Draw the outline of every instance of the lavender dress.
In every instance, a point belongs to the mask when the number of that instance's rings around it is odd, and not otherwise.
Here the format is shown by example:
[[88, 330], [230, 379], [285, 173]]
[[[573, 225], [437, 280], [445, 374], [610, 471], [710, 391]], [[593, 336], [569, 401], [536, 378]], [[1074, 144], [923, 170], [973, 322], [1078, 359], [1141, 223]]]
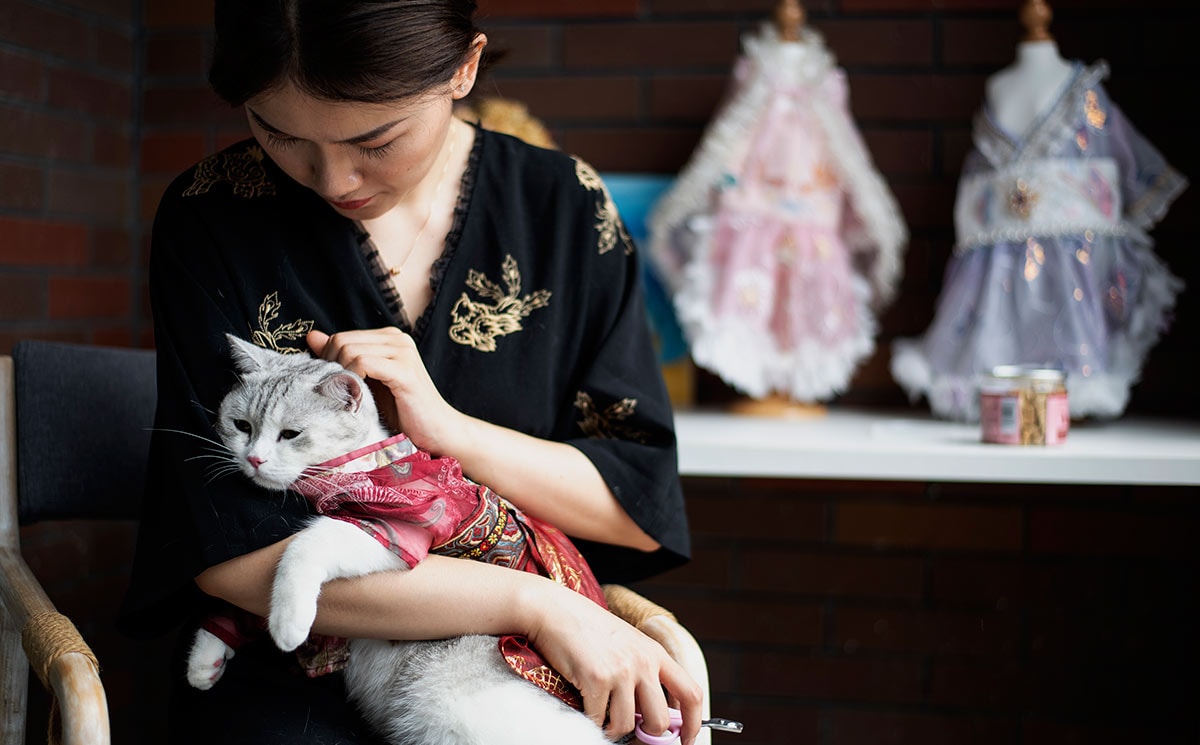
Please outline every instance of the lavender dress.
[[1187, 183], [1133, 127], [1100, 86], [1109, 69], [1101, 62], [1091, 66], [1079, 64], [1054, 107], [1019, 138], [1000, 129], [986, 108], [975, 118], [974, 147], [965, 161], [955, 208], [956, 243], [933, 322], [922, 338], [896, 340], [891, 367], [893, 376], [914, 399], [924, 394], [937, 416], [974, 421], [978, 418], [977, 376], [996, 365], [1018, 363], [1058, 367], [1067, 370], [1071, 417], [1112, 417], [1122, 414], [1145, 357], [1163, 330], [1182, 284], [1155, 254], [1147, 233]]

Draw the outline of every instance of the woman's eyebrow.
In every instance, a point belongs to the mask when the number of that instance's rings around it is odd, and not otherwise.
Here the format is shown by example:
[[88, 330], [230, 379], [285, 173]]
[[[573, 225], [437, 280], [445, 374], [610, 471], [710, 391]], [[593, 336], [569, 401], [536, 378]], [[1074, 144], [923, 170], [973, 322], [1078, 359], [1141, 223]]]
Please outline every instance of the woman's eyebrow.
[[[396, 120], [375, 128], [365, 133], [340, 141], [335, 144], [358, 144], [378, 138], [404, 120]], [[274, 135], [290, 138], [293, 136], [272, 125], [264, 119], [255, 111], [247, 107], [247, 111], [253, 119], [260, 127]]]

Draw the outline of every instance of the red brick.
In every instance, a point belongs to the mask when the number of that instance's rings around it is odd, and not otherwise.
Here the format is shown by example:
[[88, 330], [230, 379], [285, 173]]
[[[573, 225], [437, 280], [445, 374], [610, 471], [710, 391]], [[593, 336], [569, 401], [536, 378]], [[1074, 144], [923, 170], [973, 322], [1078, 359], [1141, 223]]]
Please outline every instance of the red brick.
[[41, 102], [44, 98], [44, 66], [41, 61], [30, 56], [11, 53], [0, 50], [0, 96], [22, 99], [33, 102]]
[[163, 173], [175, 175], [195, 164], [205, 156], [205, 135], [195, 132], [172, 132], [148, 134], [142, 138], [141, 145], [140, 165], [143, 172]]
[[733, 553], [729, 548], [710, 546], [706, 541], [696, 541], [693, 545], [692, 559], [685, 565], [649, 580], [643, 583], [657, 588], [702, 587], [713, 589], [732, 589], [734, 580], [733, 561]]
[[528, 17], [535, 18], [561, 18], [583, 16], [608, 17], [631, 17], [637, 14], [639, 0], [576, 0], [566, 3], [561, 0], [481, 0], [479, 4], [478, 19], [485, 24], [488, 18]]
[[[144, 176], [140, 179], [139, 188], [139, 217], [147, 227], [151, 225], [161, 199], [172, 179], [172, 176]], [[149, 237], [149, 230], [145, 234]]]
[[191, 86], [163, 87], [147, 87], [143, 92], [143, 122], [148, 125], [177, 124], [193, 127], [203, 124], [232, 124], [245, 119], [241, 107], [232, 107], [218, 98], [206, 84]]
[[744, 652], [742, 664], [744, 693], [777, 696], [791, 696], [829, 701], [873, 703], [915, 703], [921, 699], [921, 670], [917, 661], [897, 659], [867, 659], [856, 657], [814, 657], [803, 652]]
[[51, 67], [49, 73], [50, 90], [48, 100], [53, 106], [107, 119], [129, 120], [133, 112], [130, 84], [63, 67]]
[[892, 190], [908, 227], [913, 232], [923, 229], [939, 229], [948, 230], [953, 227], [953, 214], [956, 191], [956, 185], [951, 183], [937, 182], [917, 182], [892, 183]]
[[1007, 745], [1015, 741], [1016, 724], [997, 717], [974, 715], [890, 712], [836, 709], [830, 715], [831, 745], [960, 745], [965, 742], [974, 745]]
[[37, 210], [43, 207], [44, 175], [42, 169], [9, 163], [0, 162], [0, 208], [20, 210]]
[[132, 137], [129, 126], [107, 126], [98, 123], [94, 126], [93, 147], [93, 163], [98, 166], [113, 169], [123, 170], [131, 167]]
[[0, 217], [0, 264], [32, 266], [82, 266], [88, 262], [88, 238], [86, 226], [76, 223], [67, 223], [38, 220]]
[[1188, 516], [1177, 517], [1110, 511], [1033, 509], [1030, 518], [1031, 551], [1038, 553], [1101, 556], [1155, 556], [1196, 557], [1196, 533], [1200, 526], [1194, 512]]
[[130, 282], [128, 276], [63, 276], [51, 277], [49, 281], [49, 317], [55, 319], [84, 318], [89, 319], [112, 318], [127, 316], [131, 309]]
[[0, 105], [0, 149], [7, 154], [48, 158], [60, 161], [82, 162], [86, 159], [89, 139], [87, 127], [84, 123], [72, 119], [49, 115], [41, 112], [13, 108]]
[[745, 723], [744, 733], [727, 735], [717, 732], [713, 732], [713, 742], [719, 745], [797, 745], [823, 742], [822, 728], [822, 714], [819, 708], [789, 699], [778, 699], [769, 697], [751, 698], [740, 696], [723, 696], [718, 694], [713, 701], [713, 714]]
[[44, 318], [47, 298], [46, 283], [41, 276], [26, 274], [0, 273], [0, 321], [8, 321], [19, 320], [24, 321]]
[[97, 64], [101, 67], [113, 71], [132, 74], [134, 70], [134, 41], [132, 37], [132, 29], [114, 30], [97, 26], [94, 30], [97, 39], [96, 56]]
[[196, 32], [155, 32], [150, 34], [146, 42], [146, 53], [145, 67], [147, 76], [192, 76], [198, 81], [203, 81], [207, 69], [206, 56], [211, 43], [203, 34]]
[[981, 104], [985, 76], [977, 75], [856, 73], [850, 75], [850, 103], [853, 114], [859, 120], [900, 121], [938, 121], [959, 122], [968, 121]]
[[1023, 723], [1020, 742], [1024, 745], [1145, 745], [1150, 742], [1159, 745], [1194, 745], [1194, 732], [1187, 732], [1188, 726], [1172, 732], [1158, 723], [1147, 723], [1116, 725], [1105, 723], [1080, 721], [1070, 722], [1054, 721], [1043, 719], [1028, 719]]
[[99, 227], [93, 229], [93, 263], [98, 266], [111, 267], [131, 267], [133, 251], [133, 238], [129, 231], [121, 228]]
[[636, 78], [628, 76], [608, 77], [532, 78], [506, 78], [496, 81], [496, 90], [500, 96], [522, 102], [528, 107], [531, 114], [542, 120], [561, 120], [598, 119], [622, 122], [635, 120], [639, 113], [639, 85]]
[[677, 173], [689, 159], [700, 138], [701, 129], [697, 127], [692, 129], [659, 127], [653, 129], [612, 127], [571, 129], [555, 136], [562, 150], [580, 156], [600, 171], [618, 171], [660, 173]]
[[1021, 28], [1015, 16], [1004, 20], [947, 18], [942, 21], [942, 63], [951, 66], [970, 66], [989, 65], [997, 70], [1013, 61], [1016, 45], [1021, 32]]
[[[498, 25], [488, 23], [485, 28], [489, 41], [487, 49], [489, 54], [494, 54], [498, 57], [493, 63], [497, 71], [519, 70], [523, 71], [549, 69], [555, 64], [557, 46], [555, 42], [557, 30], [547, 25]], [[491, 95], [491, 89], [486, 85], [478, 90], [486, 94]]]
[[823, 629], [820, 606], [815, 603], [806, 603], [789, 600], [754, 600], [725, 595], [713, 595], [705, 598], [676, 596], [664, 603], [701, 643], [716, 642], [750, 644], [767, 644], [785, 647], [815, 647], [821, 644]]
[[132, 0], [63, 0], [65, 4], [90, 12], [106, 16], [127, 23], [133, 22], [132, 16], [133, 4]]
[[1018, 620], [1015, 614], [992, 611], [963, 612], [957, 611], [898, 610], [851, 607], [840, 607], [834, 612], [833, 637], [838, 647], [846, 651], [869, 650], [899, 651], [927, 655], [970, 655], [1012, 657], [1019, 653], [1020, 635]]
[[917, 558], [858, 556], [769, 549], [747, 549], [742, 560], [742, 589], [794, 593], [809, 595], [886, 599], [917, 599], [921, 597], [923, 584], [923, 562]]
[[658, 75], [648, 80], [648, 113], [654, 120], [681, 121], [694, 122], [704, 125], [714, 116], [730, 84], [728, 77], [721, 75], [680, 75], [668, 76]]
[[0, 40], [31, 49], [75, 60], [90, 61], [94, 37], [86, 21], [67, 13], [58, 12], [24, 0], [5, 0], [0, 6]]
[[169, 27], [200, 27], [207, 28], [211, 26], [213, 15], [213, 0], [195, 0], [188, 2], [178, 2], [178, 0], [148, 0], [143, 5], [143, 22], [147, 28], [154, 29]]
[[924, 20], [909, 20], [825, 19], [818, 26], [838, 64], [845, 66], [875, 65], [913, 67], [932, 65], [933, 32], [931, 22]]
[[714, 66], [722, 71], [732, 66], [738, 50], [737, 28], [730, 24], [708, 23], [664, 23], [642, 22], [634, 24], [605, 24], [568, 26], [563, 33], [564, 65], [568, 68], [640, 68], [649, 67], [670, 68]]
[[718, 536], [728, 539], [761, 537], [764, 524], [775, 529], [775, 538], [791, 541], [814, 542], [824, 539], [825, 506], [820, 503], [801, 501], [776, 495], [766, 495], [750, 492], [743, 492], [736, 496], [739, 514], [752, 515], [753, 519], [732, 519], [728, 499], [693, 497], [688, 500], [688, 512], [693, 534]]
[[129, 198], [129, 176], [123, 173], [53, 169], [50, 174], [48, 208], [61, 214], [91, 217], [111, 223], [125, 221]]
[[130, 328], [124, 326], [118, 327], [117, 326], [94, 329], [92, 336], [92, 343], [97, 345], [117, 347], [129, 347], [133, 346], [133, 336]]
[[[772, 17], [778, 0], [642, 0], [642, 4], [655, 14], [674, 15], [713, 15], [733, 13], [758, 14], [764, 20]], [[822, 5], [828, 4], [829, 0], [810, 0], [803, 4], [806, 10], [811, 11], [820, 9]]]
[[901, 504], [864, 502], [860, 503], [844, 503], [837, 505], [835, 536], [839, 542], [877, 548], [914, 547], [941, 549], [1019, 551], [1022, 545], [1021, 512], [1017, 509], [965, 506]]
[[877, 127], [864, 130], [861, 133], [876, 168], [885, 176], [923, 174], [932, 174], [934, 145], [932, 136], [929, 132], [919, 131], [883, 129]]

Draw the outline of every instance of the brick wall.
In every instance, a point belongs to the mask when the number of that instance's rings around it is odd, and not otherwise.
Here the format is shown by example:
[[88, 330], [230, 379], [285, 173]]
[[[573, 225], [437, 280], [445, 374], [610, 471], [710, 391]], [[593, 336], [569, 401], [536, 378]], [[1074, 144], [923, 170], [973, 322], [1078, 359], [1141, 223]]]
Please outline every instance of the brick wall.
[[747, 732], [715, 739], [730, 745], [802, 743], [817, 745], [1001, 745], [1195, 743], [1200, 733], [1195, 715], [1200, 647], [1193, 620], [1200, 606], [1196, 582], [1200, 561], [1194, 538], [1200, 526], [1200, 489], [778, 481], [757, 479], [687, 479], [688, 508], [696, 544], [693, 563], [638, 588], [673, 610], [704, 645], [712, 679], [714, 714], [744, 719]]
[[[692, 565], [640, 589], [673, 607], [704, 642], [712, 665], [717, 713], [744, 718], [751, 729], [728, 743], [894, 744], [1195, 742], [1200, 736], [1187, 707], [1196, 701], [1196, 551], [1187, 547], [1197, 528], [1197, 490], [687, 480], [698, 551]], [[148, 226], [165, 183], [199, 157], [247, 134], [241, 115], [217, 102], [204, 83], [212, 0], [0, 0], [0, 354], [26, 337], [149, 345], [143, 282]], [[740, 36], [769, 12], [775, 0], [482, 0], [481, 20], [496, 49], [507, 50], [480, 90], [524, 100], [551, 127], [559, 143], [606, 171], [676, 172], [688, 158], [724, 90]], [[886, 372], [888, 340], [921, 332], [931, 316], [951, 240], [950, 217], [957, 175], [985, 77], [1012, 60], [1018, 0], [818, 0], [804, 5], [849, 75], [852, 107], [872, 154], [898, 197], [913, 234], [900, 298], [884, 317], [880, 352], [864, 368], [844, 400], [855, 403], [902, 403]], [[1065, 56], [1112, 63], [1108, 88], [1135, 124], [1186, 174], [1200, 179], [1200, 144], [1185, 110], [1200, 64], [1190, 48], [1186, 0], [1057, 0], [1053, 30]], [[32, 565], [106, 659], [116, 742], [161, 742], [155, 712], [162, 697], [142, 676], [162, 651], [122, 640], [110, 630], [132, 526], [54, 524], [27, 528], [23, 536]], [[1133, 412], [1200, 416], [1200, 396], [1190, 384], [1197, 310], [1194, 288], [1183, 295], [1172, 330], [1155, 349], [1130, 405]], [[1189, 247], [1197, 228], [1197, 188], [1183, 195], [1156, 233], [1159, 254], [1192, 286], [1200, 281], [1200, 259]], [[721, 384], [702, 376], [701, 397], [713, 401], [729, 395]], [[791, 525], [792, 535], [755, 540], [759, 526]], [[77, 568], [107, 562], [81, 582]]]

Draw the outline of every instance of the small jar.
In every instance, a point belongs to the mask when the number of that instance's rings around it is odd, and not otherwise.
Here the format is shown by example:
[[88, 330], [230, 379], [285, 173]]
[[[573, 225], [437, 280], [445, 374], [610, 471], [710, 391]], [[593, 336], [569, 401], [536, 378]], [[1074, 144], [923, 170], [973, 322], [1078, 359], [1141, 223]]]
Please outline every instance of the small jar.
[[1062, 370], [1022, 365], [997, 366], [980, 380], [980, 412], [983, 441], [989, 443], [1031, 445], [1051, 445], [1065, 442], [1069, 428], [1070, 418], [1065, 374]]

